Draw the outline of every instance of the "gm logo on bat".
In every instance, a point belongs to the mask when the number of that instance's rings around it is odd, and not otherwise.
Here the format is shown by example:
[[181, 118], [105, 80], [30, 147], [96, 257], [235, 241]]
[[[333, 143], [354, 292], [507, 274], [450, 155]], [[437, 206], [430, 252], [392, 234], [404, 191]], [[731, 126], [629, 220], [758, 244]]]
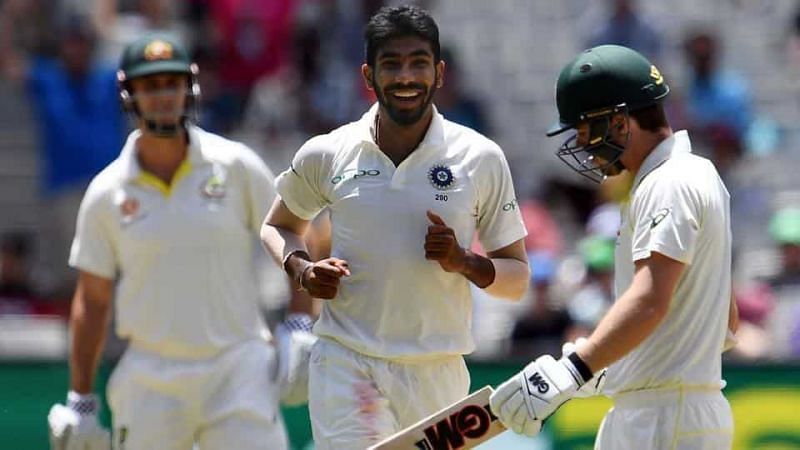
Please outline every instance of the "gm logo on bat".
[[477, 439], [485, 435], [493, 422], [497, 421], [497, 417], [492, 413], [488, 404], [481, 406], [473, 404], [464, 407], [460, 410], [424, 429], [425, 438], [414, 443], [416, 448], [422, 450], [446, 450], [463, 448], [465, 444], [465, 439]]

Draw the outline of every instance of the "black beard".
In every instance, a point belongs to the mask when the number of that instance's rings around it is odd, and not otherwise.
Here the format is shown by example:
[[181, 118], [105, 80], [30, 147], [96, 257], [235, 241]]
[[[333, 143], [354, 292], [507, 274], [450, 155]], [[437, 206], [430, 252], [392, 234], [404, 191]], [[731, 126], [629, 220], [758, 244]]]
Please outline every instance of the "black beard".
[[[421, 120], [432, 101], [437, 88], [433, 84], [429, 89], [425, 90], [424, 99], [420, 107], [412, 110], [400, 110], [393, 107], [384, 94], [385, 90], [380, 90], [376, 89], [376, 95], [379, 105], [385, 109], [390, 119], [399, 125], [404, 126], [409, 126], [414, 124]], [[400, 86], [395, 86], [390, 90], [397, 90]], [[373, 80], [373, 85], [377, 86], [374, 79]], [[419, 85], [414, 86], [419, 88]]]

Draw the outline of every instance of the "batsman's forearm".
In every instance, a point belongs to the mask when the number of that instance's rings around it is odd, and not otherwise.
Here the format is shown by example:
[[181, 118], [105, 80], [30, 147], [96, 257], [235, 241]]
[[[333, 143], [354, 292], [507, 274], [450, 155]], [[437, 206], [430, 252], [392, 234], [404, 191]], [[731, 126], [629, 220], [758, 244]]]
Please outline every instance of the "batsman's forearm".
[[494, 267], [495, 273], [494, 281], [483, 289], [488, 293], [496, 297], [512, 300], [519, 300], [525, 293], [527, 289], [530, 276], [530, 268], [528, 263], [512, 258], [492, 258], [491, 261]]
[[71, 339], [70, 366], [70, 389], [79, 393], [86, 394], [91, 393], [98, 363], [104, 344], [111, 309], [109, 305], [89, 305], [78, 297], [79, 293], [73, 303], [70, 325]]
[[667, 314], [668, 306], [654, 301], [644, 293], [629, 288], [614, 304], [597, 326], [595, 330], [587, 340], [586, 345], [576, 350], [578, 354], [594, 373], [620, 359], [634, 349], [649, 336], [658, 326]]

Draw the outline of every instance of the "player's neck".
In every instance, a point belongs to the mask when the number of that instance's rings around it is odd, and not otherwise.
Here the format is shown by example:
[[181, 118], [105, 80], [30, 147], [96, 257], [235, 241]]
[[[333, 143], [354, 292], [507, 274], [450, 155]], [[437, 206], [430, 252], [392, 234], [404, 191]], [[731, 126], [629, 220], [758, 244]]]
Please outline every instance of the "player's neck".
[[398, 124], [391, 119], [388, 114], [379, 112], [376, 121], [376, 143], [379, 147], [394, 163], [396, 167], [404, 160], [415, 150], [426, 134], [432, 119], [433, 110], [430, 106], [421, 119], [412, 125], [402, 125]]
[[166, 138], [162, 137], [158, 137], [148, 133], [142, 133], [136, 143], [136, 149], [137, 157], [140, 167], [145, 171], [154, 175], [166, 183], [170, 184], [178, 168], [186, 157], [188, 150], [188, 141], [186, 133], [180, 133], [174, 137]]
[[655, 149], [659, 144], [673, 135], [673, 131], [670, 127], [666, 127], [654, 132], [645, 132], [640, 134], [631, 146], [623, 154], [622, 164], [632, 173], [637, 174], [644, 161]]

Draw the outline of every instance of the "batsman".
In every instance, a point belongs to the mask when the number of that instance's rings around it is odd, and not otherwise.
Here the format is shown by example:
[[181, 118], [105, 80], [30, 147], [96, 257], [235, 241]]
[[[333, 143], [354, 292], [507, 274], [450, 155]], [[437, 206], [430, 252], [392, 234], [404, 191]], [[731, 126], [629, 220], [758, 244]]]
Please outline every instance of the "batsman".
[[712, 162], [693, 154], [688, 132], [671, 130], [662, 105], [670, 90], [661, 72], [641, 54], [622, 46], [606, 45], [583, 51], [562, 69], [557, 81], [556, 100], [560, 121], [547, 136], [571, 132], [556, 154], [575, 171], [598, 182], [627, 170], [635, 175], [628, 201], [623, 205], [615, 255], [615, 303], [588, 338], [568, 347], [559, 361], [548, 355], [540, 356], [497, 389], [490, 399], [491, 408], [504, 424], [518, 433], [537, 435], [543, 422], [567, 401], [576, 396], [600, 392], [600, 377], [606, 380], [601, 392], [613, 399], [614, 405], [604, 418], [594, 447], [601, 450], [680, 449], [728, 449], [732, 445], [733, 423], [730, 406], [721, 392], [721, 353], [736, 329], [737, 311], [731, 299], [731, 231], [728, 192]]
[[52, 450], [106, 450], [111, 444], [109, 433], [98, 424], [99, 399], [91, 392], [107, 328], [113, 310], [117, 334], [130, 343], [109, 379], [107, 390], [113, 416], [113, 448], [130, 450], [283, 449], [288, 447], [278, 402], [303, 403], [307, 388], [304, 378], [308, 352], [302, 351], [313, 343], [309, 318], [296, 308], [276, 333], [277, 346], [268, 342], [269, 332], [260, 315], [254, 254], [261, 221], [275, 196], [272, 173], [253, 150], [202, 129], [195, 124], [200, 93], [198, 70], [183, 44], [169, 34], [146, 35], [125, 47], [118, 74], [121, 104], [137, 123], [119, 157], [94, 178], [81, 203], [69, 264], [80, 272], [71, 312], [70, 388], [65, 405], [54, 404], [48, 416]]

